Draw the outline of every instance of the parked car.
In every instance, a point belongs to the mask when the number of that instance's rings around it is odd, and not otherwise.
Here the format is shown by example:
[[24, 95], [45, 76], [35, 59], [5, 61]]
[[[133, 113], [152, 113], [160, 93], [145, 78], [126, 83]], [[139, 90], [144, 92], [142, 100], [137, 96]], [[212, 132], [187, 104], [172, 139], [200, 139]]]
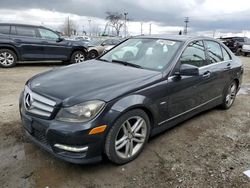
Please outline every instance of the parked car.
[[103, 38], [101, 39], [93, 39], [88, 45], [89, 49], [88, 47], [88, 57], [89, 59], [93, 59], [97, 57], [103, 53], [104, 51], [108, 51], [109, 50], [116, 45], [120, 43], [121, 40], [116, 38], [103, 39]]
[[54, 31], [45, 27], [41, 26], [28, 25], [18, 24], [0, 24], [0, 66], [5, 67], [12, 67], [16, 65], [17, 61], [33, 61], [37, 60], [41, 61], [46, 60], [54, 60], [69, 61], [72, 63], [77, 63], [82, 62], [85, 60], [87, 53], [87, 48], [79, 42], [75, 41], [67, 40], [61, 37]]
[[218, 39], [220, 40], [233, 52], [237, 55], [241, 55], [242, 53], [242, 48], [245, 43], [249, 43], [249, 39], [246, 37], [224, 37], [226, 38], [222, 38]]
[[244, 44], [242, 47], [242, 55], [247, 56], [250, 54], [250, 40], [249, 42]]
[[[150, 136], [155, 135], [203, 111], [219, 106], [224, 109], [228, 109], [233, 105], [237, 93], [241, 86], [243, 70], [242, 63], [225, 45], [214, 39], [205, 37], [171, 36], [166, 35], [154, 36], [150, 35], [131, 38], [125, 41], [98, 58], [88, 62], [51, 70], [35, 76], [28, 81], [20, 97], [20, 111], [24, 129], [27, 135], [33, 142], [59, 158], [74, 163], [88, 163], [100, 161], [104, 154], [116, 164], [123, 164], [135, 159], [142, 151]], [[125, 47], [129, 50], [137, 48], [137, 52], [129, 55], [118, 56]]]

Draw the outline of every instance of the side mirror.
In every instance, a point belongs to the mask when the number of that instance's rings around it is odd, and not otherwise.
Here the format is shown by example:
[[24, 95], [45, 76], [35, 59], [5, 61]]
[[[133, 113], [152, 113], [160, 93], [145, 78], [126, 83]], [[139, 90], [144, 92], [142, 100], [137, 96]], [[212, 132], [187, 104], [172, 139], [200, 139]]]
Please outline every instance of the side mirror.
[[182, 64], [180, 68], [179, 72], [176, 73], [176, 75], [180, 75], [181, 77], [181, 75], [186, 76], [198, 76], [199, 74], [199, 68], [196, 66], [195, 66], [188, 64]]
[[64, 40], [64, 38], [60, 37], [55, 41], [60, 42]]
[[104, 42], [100, 45], [103, 46], [107, 45], [106, 44], [106, 42]]

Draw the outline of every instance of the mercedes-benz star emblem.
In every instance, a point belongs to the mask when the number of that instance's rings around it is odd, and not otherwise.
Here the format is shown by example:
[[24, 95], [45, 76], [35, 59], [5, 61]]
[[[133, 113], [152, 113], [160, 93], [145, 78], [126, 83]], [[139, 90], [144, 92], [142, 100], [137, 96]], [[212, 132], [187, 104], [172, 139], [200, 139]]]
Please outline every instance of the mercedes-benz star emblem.
[[33, 99], [30, 93], [27, 93], [25, 97], [25, 101], [24, 99], [26, 109], [29, 110], [31, 109], [31, 104], [32, 106]]

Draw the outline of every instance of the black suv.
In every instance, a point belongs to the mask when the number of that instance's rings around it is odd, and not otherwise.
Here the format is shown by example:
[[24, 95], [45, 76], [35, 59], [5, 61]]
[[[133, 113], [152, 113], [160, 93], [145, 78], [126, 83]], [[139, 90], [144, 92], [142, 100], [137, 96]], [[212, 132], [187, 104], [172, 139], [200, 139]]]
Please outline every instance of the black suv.
[[35, 60], [44, 61], [52, 60], [69, 61], [72, 63], [76, 63], [83, 62], [87, 54], [87, 48], [82, 44], [78, 41], [66, 40], [60, 36], [57, 32], [42, 26], [38, 26], [18, 24], [10, 24], [0, 23], [0, 66], [5, 67], [12, 67], [16, 65], [17, 61], [37, 61]]
[[232, 52], [236, 53], [236, 55], [241, 55], [242, 51], [242, 48], [245, 43], [249, 43], [248, 42], [249, 39], [246, 37], [226, 37], [224, 38], [220, 38], [219, 40], [223, 42]]

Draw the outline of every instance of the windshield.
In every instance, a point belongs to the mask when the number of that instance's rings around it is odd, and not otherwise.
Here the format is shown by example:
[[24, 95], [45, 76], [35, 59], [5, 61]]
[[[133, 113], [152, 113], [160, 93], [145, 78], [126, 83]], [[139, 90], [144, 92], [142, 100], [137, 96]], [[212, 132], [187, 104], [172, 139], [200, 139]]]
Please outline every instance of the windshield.
[[100, 60], [111, 62], [124, 62], [128, 64], [147, 69], [160, 71], [169, 64], [171, 59], [177, 50], [180, 45], [180, 42], [176, 41], [161, 39], [157, 39], [136, 38], [132, 39], [129, 39], [111, 50], [102, 56]]

